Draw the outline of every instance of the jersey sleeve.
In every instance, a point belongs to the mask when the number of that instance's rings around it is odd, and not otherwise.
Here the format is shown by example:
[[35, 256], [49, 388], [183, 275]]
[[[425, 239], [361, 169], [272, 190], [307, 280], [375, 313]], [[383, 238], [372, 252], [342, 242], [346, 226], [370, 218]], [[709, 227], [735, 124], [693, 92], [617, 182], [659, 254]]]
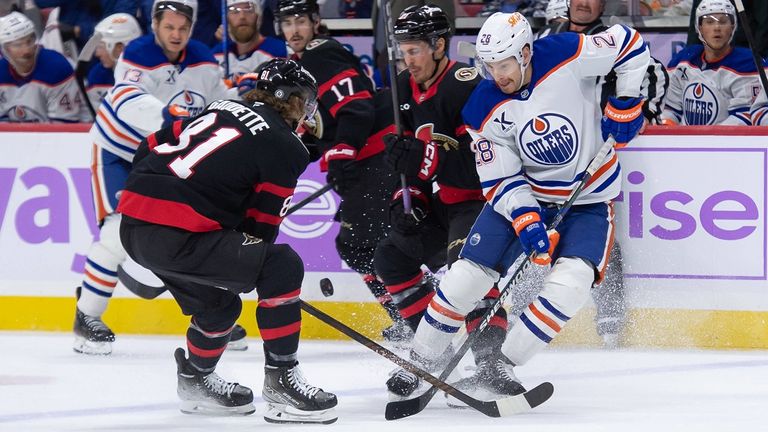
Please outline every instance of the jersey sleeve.
[[69, 123], [89, 121], [90, 117], [84, 104], [80, 90], [73, 74], [61, 82], [53, 85], [46, 90], [47, 94], [47, 107], [49, 120], [55, 122], [65, 122]]
[[151, 94], [159, 85], [150, 72], [150, 69], [121, 57], [115, 67], [115, 85], [107, 94], [116, 116], [123, 122], [141, 134], [145, 135], [160, 128], [163, 122], [162, 110], [166, 105]]
[[617, 74], [616, 88], [616, 97], [635, 97], [640, 96], [640, 89], [647, 70], [650, 59], [649, 51], [639, 32], [629, 27], [621, 25], [614, 25], [604, 32], [593, 35], [579, 35], [580, 45], [574, 57], [573, 63], [582, 77], [599, 76], [607, 75], [612, 69]]
[[641, 88], [641, 93], [645, 100], [643, 106], [644, 117], [657, 123], [660, 122], [662, 112], [664, 107], [663, 103], [669, 86], [669, 76], [664, 65], [656, 59], [651, 57]]
[[766, 95], [766, 91], [763, 87], [752, 105], [750, 114], [751, 120], [753, 125], [758, 126], [768, 126], [768, 98]]
[[750, 110], [755, 94], [755, 89], [760, 86], [759, 80], [756, 73], [737, 75], [731, 84], [730, 90], [731, 96], [728, 103], [728, 117], [724, 119], [721, 125], [751, 125], [750, 114]]

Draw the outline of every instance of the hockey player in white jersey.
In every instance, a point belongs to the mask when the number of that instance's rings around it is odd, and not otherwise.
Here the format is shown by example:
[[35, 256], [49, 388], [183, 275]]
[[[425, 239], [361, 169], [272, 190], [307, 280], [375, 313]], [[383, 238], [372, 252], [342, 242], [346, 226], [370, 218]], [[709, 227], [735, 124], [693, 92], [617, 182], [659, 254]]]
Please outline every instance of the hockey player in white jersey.
[[[477, 60], [487, 79], [478, 85], [462, 111], [474, 142], [477, 167], [487, 202], [469, 234], [458, 261], [449, 269], [418, 327], [413, 344], [412, 358], [435, 358], [446, 349], [453, 335], [448, 329], [458, 329], [464, 317], [509, 268], [520, 254], [537, 252], [537, 263], [553, 265], [538, 296], [515, 321], [500, 351], [512, 365], [522, 365], [543, 349], [589, 298], [590, 288], [601, 280], [614, 237], [612, 200], [619, 194], [621, 183], [617, 154], [612, 149], [554, 233], [547, 233], [547, 227], [604, 141], [611, 135], [623, 146], [637, 134], [643, 125], [641, 85], [650, 56], [639, 32], [619, 24], [598, 35], [563, 33], [534, 41], [528, 21], [520, 14], [494, 14], [485, 22], [477, 36]], [[604, 113], [600, 110], [600, 89], [595, 78], [613, 71], [617, 72], [617, 97], [611, 97]], [[457, 384], [462, 388], [475, 389], [489, 365], [480, 364], [475, 375]]]
[[44, 48], [39, 45], [34, 25], [30, 19], [18, 12], [13, 12], [0, 18], [0, 51], [2, 55], [0, 59], [0, 121], [19, 122], [75, 122], [84, 121], [89, 118], [81, 93], [77, 85], [72, 67], [63, 55], [55, 51]]
[[[229, 38], [226, 45], [228, 53], [228, 74], [226, 78], [236, 82], [241, 75], [252, 72], [261, 64], [275, 57], [287, 57], [288, 53], [285, 41], [277, 38], [261, 35], [259, 29], [261, 25], [262, 15], [260, 0], [227, 0], [227, 18]], [[224, 65], [224, 51], [225, 45], [223, 41], [214, 47], [214, 55], [220, 64]]]
[[749, 49], [731, 46], [731, 42], [737, 26], [735, 7], [727, 0], [702, 0], [695, 12], [695, 28], [703, 45], [690, 45], [678, 53], [669, 63], [670, 84], [663, 114], [663, 125], [751, 125], [750, 108], [760, 88], [756, 67]]
[[74, 326], [75, 338], [74, 351], [90, 354], [110, 354], [114, 334], [101, 319], [117, 283], [117, 268], [127, 257], [120, 242], [118, 232], [120, 217], [115, 211], [119, 196], [131, 167], [131, 162], [136, 149], [142, 139], [163, 126], [199, 113], [213, 100], [236, 97], [236, 89], [228, 90], [211, 51], [201, 43], [189, 38], [196, 19], [197, 0], [155, 0], [152, 9], [152, 26], [154, 33], [134, 40], [126, 48], [115, 67], [116, 84], [107, 94], [99, 107], [90, 135], [94, 142], [92, 169], [93, 191], [97, 217], [101, 227], [98, 240], [91, 246], [87, 257], [83, 282], [77, 291], [78, 299]]
[[126, 13], [116, 13], [105, 18], [96, 25], [93, 37], [99, 38], [99, 42], [95, 50], [95, 56], [100, 60], [92, 66], [88, 72], [86, 89], [89, 100], [94, 110], [98, 108], [107, 91], [115, 84], [114, 73], [114, 68], [120, 56], [128, 43], [142, 35], [141, 28], [135, 17]]
[[758, 126], [768, 126], [768, 98], [766, 95], [766, 89], [762, 88], [755, 101], [752, 106], [750, 114], [751, 120], [753, 125]]

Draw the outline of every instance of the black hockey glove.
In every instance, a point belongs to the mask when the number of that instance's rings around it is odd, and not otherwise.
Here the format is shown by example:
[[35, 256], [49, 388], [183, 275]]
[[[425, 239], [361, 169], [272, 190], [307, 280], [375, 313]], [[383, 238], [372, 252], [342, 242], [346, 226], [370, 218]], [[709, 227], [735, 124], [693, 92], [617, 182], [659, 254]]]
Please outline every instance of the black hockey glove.
[[353, 147], [346, 144], [338, 144], [324, 153], [324, 159], [327, 164], [328, 169], [326, 178], [327, 182], [333, 185], [333, 189], [339, 194], [342, 195], [349, 191], [359, 180], [358, 166], [355, 162], [357, 154], [357, 150]]
[[418, 233], [423, 222], [429, 211], [429, 202], [427, 196], [420, 190], [412, 186], [407, 188], [410, 191], [412, 212], [409, 215], [404, 212], [403, 189], [398, 190], [394, 195], [390, 205], [390, 224], [394, 230], [402, 234], [410, 235]]
[[419, 139], [411, 136], [400, 136], [392, 134], [386, 134], [383, 139], [385, 144], [386, 160], [390, 167], [397, 173], [418, 178], [425, 181], [432, 181], [437, 173], [438, 159], [438, 150], [434, 142], [426, 143]]

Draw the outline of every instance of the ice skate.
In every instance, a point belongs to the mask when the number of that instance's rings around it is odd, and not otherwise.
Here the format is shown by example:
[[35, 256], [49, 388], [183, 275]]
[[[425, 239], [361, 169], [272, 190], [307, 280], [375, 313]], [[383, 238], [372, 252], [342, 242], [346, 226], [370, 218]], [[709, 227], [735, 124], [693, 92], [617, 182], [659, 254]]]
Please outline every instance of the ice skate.
[[337, 399], [335, 395], [307, 383], [297, 363], [296, 365], [288, 367], [265, 366], [265, 378], [262, 395], [268, 406], [267, 412], [263, 415], [266, 421], [272, 423], [313, 423], [330, 424], [335, 422], [338, 418], [333, 408], [337, 405]]
[[231, 383], [224, 380], [214, 372], [206, 374], [196, 370], [186, 358], [184, 349], [178, 347], [174, 354], [177, 365], [178, 384], [177, 393], [181, 401], [180, 409], [183, 413], [209, 415], [245, 415], [252, 414], [255, 410], [253, 403], [253, 393], [250, 389], [237, 383]]
[[[487, 401], [520, 394], [526, 391], [514, 374], [511, 367], [499, 356], [494, 356], [480, 361], [474, 375], [456, 382], [453, 387], [477, 399]], [[456, 408], [466, 408], [467, 406], [462, 402], [446, 394], [446, 401], [449, 406]]]
[[112, 343], [115, 339], [115, 335], [104, 323], [100, 318], [87, 315], [77, 308], [74, 323], [74, 327], [75, 341], [73, 347], [74, 352], [93, 355], [107, 355], [112, 353]]
[[[385, 382], [389, 393], [389, 401], [395, 401], [415, 397], [426, 391], [431, 385], [416, 375], [402, 368], [397, 368], [390, 372], [390, 378]], [[453, 347], [449, 346], [443, 354], [438, 358], [434, 360], [427, 359], [412, 351], [410, 353], [410, 359], [412, 363], [421, 369], [438, 377], [439, 373], [451, 359], [454, 353]], [[454, 370], [449, 376], [449, 381], [452, 376], [454, 380], [459, 378], [458, 371]]]
[[248, 343], [246, 339], [247, 334], [245, 329], [241, 326], [236, 323], [231, 332], [230, 336], [230, 340], [227, 345], [227, 350], [234, 351], [244, 351], [248, 349]]
[[384, 340], [399, 346], [407, 344], [413, 339], [414, 333], [404, 320], [394, 321], [392, 325], [382, 330], [382, 336]]

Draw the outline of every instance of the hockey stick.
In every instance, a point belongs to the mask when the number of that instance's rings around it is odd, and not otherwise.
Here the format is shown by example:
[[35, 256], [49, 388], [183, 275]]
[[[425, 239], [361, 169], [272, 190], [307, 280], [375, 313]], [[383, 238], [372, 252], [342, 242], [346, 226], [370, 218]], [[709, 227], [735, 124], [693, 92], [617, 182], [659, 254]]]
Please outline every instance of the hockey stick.
[[[515, 270], [509, 282], [500, 291], [499, 297], [495, 300], [483, 317], [476, 330], [469, 334], [440, 375], [438, 379], [442, 381], [446, 380], [450, 374], [455, 368], [478, 336], [486, 327], [495, 314], [502, 306], [511, 292], [511, 288], [522, 279], [523, 274], [530, 265], [532, 260], [535, 256], [535, 251]], [[594, 157], [582, 175], [579, 183], [571, 192], [565, 203], [560, 209], [550, 225], [548, 230], [554, 230], [562, 221], [573, 204], [594, 174], [602, 165], [605, 158], [615, 143], [614, 137], [609, 137]], [[437, 392], [438, 388], [432, 387], [425, 393], [415, 398], [399, 401], [388, 402], [386, 410], [386, 419], [392, 419], [401, 418], [413, 415], [422, 411]]]
[[222, 32], [222, 45], [223, 57], [224, 75], [224, 79], [230, 79], [229, 74], [229, 50], [228, 52], [229, 44], [228, 24], [227, 13], [227, 0], [221, 0], [221, 10]]
[[743, 27], [753, 58], [754, 63], [755, 63], [764, 92], [768, 95], [768, 79], [765, 72], [763, 62], [756, 51], [756, 46], [751, 28], [742, 0], [735, 0], [735, 6]]
[[494, 417], [508, 416], [529, 410], [546, 401], [553, 393], [554, 389], [551, 383], [544, 383], [525, 393], [493, 401], [480, 401], [456, 389], [442, 380], [437, 378], [408, 361], [400, 357], [386, 348], [304, 301], [300, 300], [301, 309], [352, 339], [391, 361], [397, 365], [420, 377], [434, 386], [433, 388], [442, 390], [487, 416]]
[[[164, 286], [155, 286], [146, 284], [138, 280], [126, 271], [121, 264], [118, 267], [118, 279], [128, 290], [140, 297], [146, 299], [152, 299], [158, 296], [168, 289]], [[288, 209], [283, 217], [285, 217], [297, 211], [328, 191], [332, 188], [332, 184], [327, 184], [322, 187]]]
[[[391, 14], [391, 1], [385, 0], [379, 0], [380, 10], [384, 13], [385, 29], [385, 37], [387, 45], [388, 59], [388, 67], [390, 79], [390, 87], [393, 106], [394, 119], [396, 132], [398, 136], [402, 135], [403, 131], [398, 98], [396, 45], [394, 38], [394, 26]], [[412, 214], [412, 209], [411, 198], [407, 183], [406, 174], [400, 174], [400, 180], [402, 191], [404, 214]]]
[[75, 79], [78, 86], [84, 99], [84, 102], [94, 120], [96, 119], [96, 111], [89, 98], [84, 80], [87, 75], [90, 62], [96, 49], [102, 38], [101, 33], [95, 33], [85, 44], [78, 57], [75, 72]]

